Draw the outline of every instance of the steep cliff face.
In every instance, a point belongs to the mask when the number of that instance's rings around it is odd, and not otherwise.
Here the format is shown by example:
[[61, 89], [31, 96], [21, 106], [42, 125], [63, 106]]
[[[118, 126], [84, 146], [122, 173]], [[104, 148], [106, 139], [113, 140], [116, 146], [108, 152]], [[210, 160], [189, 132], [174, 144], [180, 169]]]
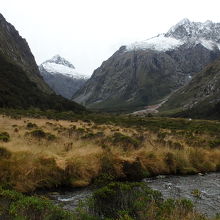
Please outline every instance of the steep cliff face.
[[75, 93], [75, 92], [79, 90], [85, 83], [87, 81], [88, 77], [82, 74], [80, 74], [70, 62], [58, 55], [56, 55], [51, 59], [46, 61], [39, 66], [40, 73], [42, 76], [44, 80], [56, 94], [60, 95], [70, 100]]
[[1, 54], [9, 60], [15, 64], [20, 66], [24, 71], [29, 79], [33, 82], [37, 84], [38, 88], [44, 92], [48, 93], [48, 94], [52, 93], [52, 91], [46, 83], [45, 83], [40, 75], [36, 62], [33, 56], [26, 40], [21, 37], [18, 32], [14, 27], [14, 26], [7, 22], [4, 17], [0, 14], [0, 54]]
[[209, 118], [220, 118], [220, 60], [218, 60], [209, 65], [202, 71], [195, 76], [190, 83], [180, 89], [173, 94], [168, 100], [160, 109], [160, 111], [172, 110], [172, 112], [178, 112], [173, 115], [185, 117], [191, 117], [202, 118], [200, 117]]
[[19, 66], [9, 61], [5, 57], [0, 54], [0, 108], [12, 108], [27, 109], [32, 107], [39, 108], [44, 110], [49, 109], [54, 109], [59, 111], [63, 111], [70, 110], [76, 112], [80, 112], [85, 111], [85, 108], [60, 96], [53, 94], [48, 94], [44, 92], [38, 88], [36, 83], [32, 82], [27, 76], [23, 69]]
[[52, 91], [46, 84], [43, 80], [39, 73], [39, 71], [33, 56], [25, 40], [20, 37], [18, 33], [12, 25], [6, 22], [2, 15], [0, 15], [0, 108], [14, 108], [25, 109], [33, 107], [43, 109], [53, 109], [61, 111], [71, 110], [75, 112], [80, 112], [85, 111], [85, 108], [74, 102], [68, 100], [60, 96], [55, 95]]
[[[74, 100], [91, 108], [109, 110], [131, 110], [141, 108], [147, 105], [153, 104], [158, 102], [175, 90], [189, 82], [193, 76], [208, 64], [220, 56], [219, 46], [220, 30], [220, 25], [209, 22], [204, 23], [194, 22], [185, 19], [169, 30], [166, 34], [162, 34], [148, 40], [121, 47], [115, 54], [106, 61], [94, 72], [92, 76], [87, 82], [74, 96]], [[211, 35], [211, 38], [209, 33], [216, 33]]]

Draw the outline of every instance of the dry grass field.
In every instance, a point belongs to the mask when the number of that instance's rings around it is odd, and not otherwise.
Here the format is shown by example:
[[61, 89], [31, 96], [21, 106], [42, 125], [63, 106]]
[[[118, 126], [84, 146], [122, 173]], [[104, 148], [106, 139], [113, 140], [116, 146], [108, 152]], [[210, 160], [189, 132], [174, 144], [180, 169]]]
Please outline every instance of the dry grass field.
[[[22, 117], [17, 119], [1, 115], [0, 120], [0, 180], [3, 185], [9, 185], [18, 191], [25, 192], [33, 191], [39, 188], [51, 188], [65, 185], [73, 187], [83, 187], [95, 183], [100, 183], [115, 180], [139, 180], [145, 177], [162, 174], [193, 174], [201, 172], [208, 172], [220, 170], [219, 123], [200, 121], [190, 122], [186, 119], [170, 119], [166, 123], [165, 119], [155, 119], [149, 118], [145, 119], [145, 123], [150, 123], [151, 126], [138, 125], [133, 126], [114, 123], [96, 123], [91, 120], [72, 120], [74, 121], [39, 119]], [[212, 127], [212, 131], [205, 129], [207, 125], [201, 126], [205, 123]], [[167, 123], [167, 127], [161, 126]], [[183, 126], [177, 127], [182, 124]]]

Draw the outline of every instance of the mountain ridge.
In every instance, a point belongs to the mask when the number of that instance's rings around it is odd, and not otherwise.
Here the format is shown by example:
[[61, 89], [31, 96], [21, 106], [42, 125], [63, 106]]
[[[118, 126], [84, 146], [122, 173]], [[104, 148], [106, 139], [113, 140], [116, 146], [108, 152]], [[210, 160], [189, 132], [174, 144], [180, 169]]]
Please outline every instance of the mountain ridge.
[[205, 118], [219, 118], [220, 116], [220, 58], [204, 68], [201, 72], [196, 75], [188, 85], [186, 85], [178, 90], [173, 94], [169, 98], [159, 109], [162, 113], [165, 111], [177, 112], [172, 115], [182, 117]]
[[[161, 43], [162, 49], [156, 48], [154, 43], [149, 42], [142, 47], [131, 47], [128, 49], [126, 45], [121, 47], [108, 60], [104, 61], [100, 67], [94, 71], [92, 76], [78, 92], [73, 96], [73, 100], [86, 106], [92, 109], [97, 109], [107, 111], [112, 110], [127, 111], [136, 110], [146, 107], [144, 106], [155, 104], [175, 90], [188, 83], [194, 75], [202, 70], [207, 65], [212, 62], [220, 56], [220, 51], [218, 47], [218, 42], [215, 42], [216, 46], [211, 48], [206, 45], [205, 46], [194, 37], [189, 36], [187, 40], [180, 44], [172, 44], [167, 46], [166, 41]], [[179, 28], [182, 24], [180, 23], [172, 29], [179, 33]], [[163, 39], [171, 38], [164, 36], [167, 34], [163, 34]], [[218, 22], [217, 28], [218, 27], [220, 33], [220, 26]], [[196, 24], [191, 21], [192, 26]]]
[[60, 96], [55, 95], [55, 94], [43, 80], [39, 72], [38, 67], [29, 47], [27, 42], [21, 37], [16, 29], [9, 23], [4, 19], [3, 15], [0, 15], [0, 108], [11, 108], [20, 109], [39, 108], [43, 110], [51, 109], [59, 111], [71, 111], [79, 113], [87, 110], [80, 105], [74, 102], [72, 102]]
[[201, 44], [209, 50], [213, 50], [217, 47], [219, 50], [220, 46], [220, 23], [214, 23], [209, 20], [203, 23], [201, 22], [191, 22], [188, 18], [183, 19], [175, 25], [170, 28], [167, 33], [159, 34], [156, 36], [148, 39], [144, 41], [136, 42], [129, 45], [124, 45], [128, 50], [143, 49], [151, 49], [161, 51], [165, 51], [172, 50], [185, 44], [192, 46], [193, 45]]
[[19, 33], [12, 24], [8, 23], [1, 13], [0, 16], [0, 53], [2, 54], [14, 63], [19, 66], [23, 69], [27, 76], [32, 82], [36, 83], [39, 89], [48, 94], [52, 94], [53, 92], [52, 91], [44, 81], [43, 81], [38, 69], [37, 66], [36, 62], [28, 44], [26, 40], [22, 37], [21, 37]]

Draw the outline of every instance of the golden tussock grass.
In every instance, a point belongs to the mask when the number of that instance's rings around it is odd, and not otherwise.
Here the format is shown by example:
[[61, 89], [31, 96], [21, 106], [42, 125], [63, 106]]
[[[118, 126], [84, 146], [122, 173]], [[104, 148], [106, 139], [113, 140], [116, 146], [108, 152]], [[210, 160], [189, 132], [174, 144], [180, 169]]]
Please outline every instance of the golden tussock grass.
[[[56, 187], [62, 185], [69, 185], [75, 187], [80, 187], [89, 185], [104, 174], [111, 176], [115, 179], [137, 179], [160, 174], [192, 174], [200, 172], [207, 172], [220, 170], [220, 151], [219, 147], [212, 148], [206, 145], [207, 141], [212, 141], [213, 137], [205, 133], [196, 135], [196, 134], [181, 133], [182, 131], [173, 132], [169, 129], [159, 129], [155, 131], [138, 127], [126, 127], [115, 125], [98, 125], [81, 121], [71, 122], [70, 121], [22, 118], [18, 120], [0, 116], [0, 132], [7, 132], [10, 136], [10, 142], [0, 142], [0, 179], [1, 183], [9, 185], [22, 192], [32, 191], [38, 188], [49, 187], [47, 188]], [[11, 152], [11, 156], [1, 156], [1, 148]], [[38, 133], [34, 134], [32, 133], [38, 129]]]

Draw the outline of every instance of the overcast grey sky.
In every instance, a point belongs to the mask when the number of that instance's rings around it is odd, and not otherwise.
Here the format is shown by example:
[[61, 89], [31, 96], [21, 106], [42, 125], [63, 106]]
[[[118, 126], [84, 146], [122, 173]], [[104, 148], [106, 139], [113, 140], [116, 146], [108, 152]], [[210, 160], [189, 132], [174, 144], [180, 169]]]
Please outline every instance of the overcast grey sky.
[[13, 24], [23, 37], [26, 38], [38, 64], [50, 58], [54, 55], [59, 54], [73, 63], [79, 72], [89, 75], [98, 67], [122, 45], [132, 42], [146, 39], [167, 31], [172, 26], [185, 17], [193, 21], [202, 21], [211, 20], [216, 22], [220, 22], [220, 14], [219, 12], [220, 0], [211, 0], [207, 1], [203, 0], [138, 0], [36, 0], [0, 0], [1, 12], [9, 22]]

